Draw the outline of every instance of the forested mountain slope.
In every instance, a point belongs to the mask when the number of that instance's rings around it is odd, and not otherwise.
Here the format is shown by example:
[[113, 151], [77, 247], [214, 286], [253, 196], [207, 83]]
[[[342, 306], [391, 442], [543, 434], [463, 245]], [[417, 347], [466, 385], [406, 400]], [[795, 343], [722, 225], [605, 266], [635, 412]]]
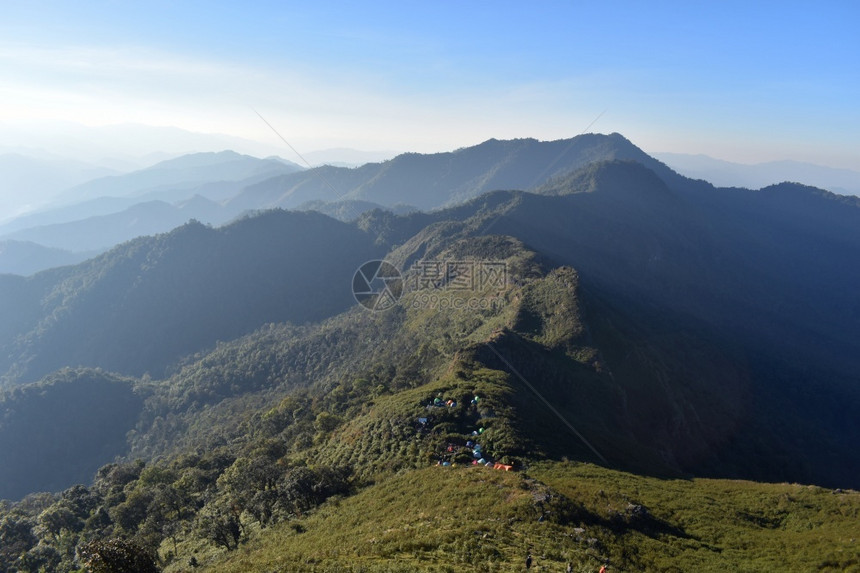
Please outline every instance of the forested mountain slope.
[[[473, 311], [427, 305], [421, 288], [407, 289], [401, 305], [378, 314], [356, 309], [315, 326], [272, 325], [191, 361], [168, 380], [134, 383], [146, 401], [127, 445], [135, 453], [158, 461], [103, 466], [91, 488], [73, 487], [56, 497], [30, 497], [5, 515], [10, 563], [73, 564], [78, 555], [108, 550], [89, 539], [128, 538], [128, 550], [151, 554], [171, 571], [193, 564], [253, 571], [273, 568], [339, 570], [361, 559], [370, 569], [391, 567], [391, 559], [409, 559], [413, 570], [444, 563], [456, 570], [470, 570], [477, 554], [498, 570], [508, 570], [530, 550], [542, 564], [592, 566], [608, 559], [618, 567], [637, 569], [674, 563], [681, 567], [730, 568], [754, 558], [767, 568], [777, 561], [805, 567], [813, 560], [835, 568], [852, 566], [849, 539], [858, 509], [856, 493], [736, 483], [661, 481], [583, 465], [538, 464], [539, 460], [567, 457], [664, 476], [678, 475], [677, 456], [694, 441], [687, 435], [650, 434], [635, 415], [637, 392], [650, 396], [651, 406], [685, 413], [733, 429], [723, 410], [738, 406], [700, 380], [695, 388], [667, 388], [677, 380], [663, 363], [634, 375], [613, 366], [623, 348], [667, 362], [691, 358], [728, 371], [713, 348], [710, 355], [671, 352], [656, 339], [648, 349], [621, 338], [641, 325], [605, 306], [583, 290], [579, 275], [570, 267], [556, 267], [512, 238], [449, 236], [444, 225], [400, 246], [391, 259], [411, 258], [421, 250], [426, 260], [505, 262], [511, 282], [468, 291], [478, 303]], [[408, 534], [416, 543], [404, 545], [397, 532], [404, 515], [413, 525], [429, 519], [427, 529]], [[486, 467], [468, 469], [475, 455], [514, 468], [513, 475]], [[770, 531], [790, 531], [795, 544], [786, 549]], [[715, 495], [734, 509], [715, 513], [709, 502]], [[355, 537], [370, 544], [363, 550], [337, 541]], [[464, 291], [446, 288], [431, 291], [440, 296], [462, 296]], [[719, 441], [700, 446], [699, 453], [718, 453]], [[400, 503], [405, 498], [428, 504], [422, 511]], [[406, 282], [423, 277], [415, 267], [406, 274]], [[249, 539], [252, 545], [234, 557], [230, 553]], [[679, 499], [661, 494], [667, 488], [683, 493]], [[483, 532], [472, 541], [462, 538], [471, 530]], [[38, 387], [23, 387], [18, 396], [31, 395]], [[461, 467], [426, 468], [444, 461]], [[357, 511], [372, 520], [348, 518]], [[357, 498], [341, 499], [368, 486]], [[688, 424], [685, 434], [702, 427]]]
[[345, 310], [352, 302], [349, 286], [349, 270], [383, 253], [370, 236], [355, 228], [315, 213], [272, 212], [216, 230], [193, 222], [167, 234], [134, 240], [80, 265], [47, 271], [27, 278], [0, 277], [2, 314], [10, 320], [0, 327], [0, 367], [7, 382], [32, 381], [62, 366], [100, 367], [125, 374], [162, 376], [166, 368], [184, 356], [251, 331], [268, 322], [289, 321], [299, 323], [324, 318]]

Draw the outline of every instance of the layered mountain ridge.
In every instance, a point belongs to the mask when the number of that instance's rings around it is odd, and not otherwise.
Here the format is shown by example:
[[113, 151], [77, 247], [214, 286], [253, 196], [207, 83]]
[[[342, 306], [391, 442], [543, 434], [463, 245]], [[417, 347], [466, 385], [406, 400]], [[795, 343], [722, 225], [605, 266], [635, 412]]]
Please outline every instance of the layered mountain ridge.
[[[214, 225], [221, 225], [245, 213], [273, 208], [321, 210], [342, 220], [352, 220], [364, 212], [380, 207], [402, 213], [417, 209], [431, 210], [456, 204], [493, 189], [534, 189], [552, 178], [567, 174], [592, 161], [625, 158], [640, 161], [670, 178], [676, 175], [617, 133], [607, 136], [591, 134], [550, 142], [525, 139], [508, 141], [490, 140], [479, 145], [447, 153], [427, 154], [405, 153], [382, 163], [371, 163], [355, 168], [324, 166], [305, 170], [277, 158], [257, 159], [230, 152], [193, 154], [165, 161], [151, 167], [131, 173], [98, 179], [70, 189], [63, 196], [72, 202], [13, 219], [0, 226], [0, 239], [32, 242], [45, 246], [80, 252], [103, 250], [140, 235], [167, 231], [190, 218]], [[50, 258], [37, 268], [49, 268]]]

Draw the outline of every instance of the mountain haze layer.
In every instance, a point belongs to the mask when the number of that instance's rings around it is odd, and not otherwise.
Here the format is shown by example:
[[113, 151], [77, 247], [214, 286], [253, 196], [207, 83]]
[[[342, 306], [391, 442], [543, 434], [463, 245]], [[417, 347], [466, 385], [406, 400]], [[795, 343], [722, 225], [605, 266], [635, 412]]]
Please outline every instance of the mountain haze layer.
[[823, 188], [835, 193], [850, 195], [860, 195], [860, 171], [829, 167], [794, 161], [776, 161], [753, 164], [737, 163], [715, 159], [704, 155], [693, 155], [674, 153], [656, 153], [655, 157], [665, 162], [672, 168], [689, 177], [706, 180], [719, 187], [742, 187], [756, 189], [768, 186], [780, 181], [792, 181]]
[[[352, 220], [363, 212], [380, 207], [402, 213], [416, 208], [431, 210], [460, 203], [483, 192], [502, 189], [534, 190], [557, 177], [563, 177], [591, 162], [618, 159], [635, 160], [655, 171], [666, 182], [693, 185], [618, 134], [605, 135], [588, 134], [565, 140], [542, 142], [531, 139], [504, 141], [492, 140], [453, 152], [423, 155], [407, 153], [381, 163], [373, 163], [354, 168], [324, 166], [302, 171], [296, 165], [274, 158], [261, 160], [230, 152], [193, 154], [165, 161], [146, 169], [124, 175], [94, 180], [67, 191], [65, 197], [73, 203], [22, 216], [0, 225], [0, 239], [24, 241], [80, 253], [106, 249], [137, 236], [166, 231], [191, 219], [218, 226], [246, 212], [275, 208], [319, 210], [342, 220]], [[52, 261], [48, 256], [42, 261], [34, 259], [31, 266], [37, 270], [48, 268]]]
[[112, 175], [114, 171], [94, 164], [54, 157], [46, 154], [32, 155], [21, 153], [1, 153], [0, 158], [0, 171], [2, 178], [0, 185], [0, 223], [4, 223], [24, 212], [35, 209], [53, 199], [55, 195], [68, 188], [95, 178]]
[[[67, 190], [63, 196], [69, 204], [49, 206], [0, 225], [0, 238], [84, 253], [103, 250], [141, 235], [164, 232], [192, 218], [210, 224], [222, 224], [248, 211], [279, 207], [320, 210], [346, 221], [379, 207], [403, 212], [417, 208], [433, 209], [463, 201], [486, 190], [532, 188], [554, 176], [563, 175], [592, 161], [624, 157], [638, 160], [666, 173], [671, 172], [616, 133], [610, 136], [588, 135], [551, 142], [531, 140], [491, 141], [450, 153], [424, 155], [407, 153], [385, 162], [351, 169], [325, 166], [300, 174], [298, 166], [275, 158], [261, 160], [231, 152], [192, 154], [164, 161], [145, 169], [118, 176], [97, 179]], [[50, 267], [55, 260], [47, 256], [31, 259], [30, 269], [41, 270]], [[13, 260], [4, 266], [15, 269]]]

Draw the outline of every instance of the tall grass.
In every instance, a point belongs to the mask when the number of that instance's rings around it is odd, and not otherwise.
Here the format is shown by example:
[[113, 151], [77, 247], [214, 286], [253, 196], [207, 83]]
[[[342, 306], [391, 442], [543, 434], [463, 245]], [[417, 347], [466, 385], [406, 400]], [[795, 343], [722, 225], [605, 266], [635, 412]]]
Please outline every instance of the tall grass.
[[535, 571], [564, 571], [569, 561], [576, 572], [595, 571], [605, 562], [614, 571], [860, 571], [860, 494], [789, 484], [766, 484], [721, 480], [663, 480], [615, 471], [588, 464], [545, 462], [532, 466], [528, 472], [507, 473], [483, 468], [441, 467], [407, 470], [369, 486], [353, 497], [330, 501], [312, 515], [257, 534], [252, 541], [236, 552], [211, 556], [205, 570], [222, 572], [275, 571], [359, 572], [408, 571], [523, 571], [525, 555], [533, 554]]

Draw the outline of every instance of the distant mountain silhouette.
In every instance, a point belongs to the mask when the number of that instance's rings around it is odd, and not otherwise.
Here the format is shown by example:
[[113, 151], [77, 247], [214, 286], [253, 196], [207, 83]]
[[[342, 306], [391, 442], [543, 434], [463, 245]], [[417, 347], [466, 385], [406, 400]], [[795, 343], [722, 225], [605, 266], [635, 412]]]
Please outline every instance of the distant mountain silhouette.
[[[402, 213], [415, 208], [432, 209], [461, 202], [482, 192], [499, 189], [532, 189], [594, 161], [626, 157], [644, 163], [668, 179], [678, 176], [619, 135], [588, 135], [546, 143], [531, 139], [506, 141], [490, 140], [479, 145], [447, 153], [425, 155], [408, 153], [385, 162], [351, 169], [326, 166], [301, 172], [296, 165], [278, 158], [258, 159], [229, 152], [192, 154], [164, 161], [151, 167], [121, 176], [98, 179], [69, 190], [64, 196], [75, 199], [75, 203], [27, 215], [0, 225], [0, 239], [27, 241], [46, 246], [75, 251], [101, 250], [141, 235], [164, 232], [191, 219], [218, 225], [246, 212], [276, 207], [302, 210], [315, 209], [347, 221], [368, 210], [381, 207]], [[219, 206], [199, 200], [186, 201], [194, 195], [217, 201]]]
[[835, 193], [850, 195], [860, 195], [860, 172], [847, 169], [839, 169], [802, 162], [792, 161], [776, 161], [752, 164], [744, 164], [720, 160], [704, 155], [692, 155], [673, 153], [658, 153], [653, 155], [680, 173], [688, 177], [705, 180], [719, 187], [742, 187], [756, 189], [787, 181], [796, 182], [825, 189]]
[[0, 274], [9, 273], [7, 274], [28, 275], [49, 268], [80, 263], [91, 255], [87, 253], [74, 253], [62, 249], [46, 247], [34, 243], [8, 240], [0, 242]]
[[[280, 158], [259, 159], [227, 152], [192, 154], [164, 161], [148, 168], [127, 174], [97, 179], [69, 190], [63, 195], [73, 203], [48, 208], [15, 218], [0, 225], [0, 240], [35, 243], [42, 246], [76, 252], [75, 261], [84, 260], [80, 254], [103, 250], [136, 237], [168, 231], [194, 218], [208, 224], [221, 224], [237, 216], [241, 212], [226, 209], [216, 202], [233, 196], [246, 186], [280, 173], [297, 171], [299, 167]], [[52, 262], [51, 257], [36, 257], [26, 268], [29, 272], [47, 269]]]
[[[150, 167], [124, 175], [101, 178], [74, 187], [63, 193], [62, 197], [69, 201], [78, 202], [83, 200], [106, 196], [117, 197], [125, 197], [141, 195], [158, 191], [181, 190], [193, 188], [204, 183], [223, 181], [239, 181], [253, 177], [302, 170], [298, 165], [276, 158], [259, 159], [229, 151], [223, 151], [216, 153], [196, 153], [164, 161]], [[185, 197], [175, 196], [177, 200]]]
[[400, 204], [389, 206], [384, 206], [380, 204], [366, 201], [356, 200], [343, 200], [327, 202], [318, 200], [304, 203], [295, 208], [295, 210], [302, 211], [316, 211], [327, 215], [342, 221], [353, 221], [365, 212], [371, 211], [377, 209], [386, 210], [396, 214], [407, 214], [418, 210], [417, 208], [407, 205]]
[[393, 151], [365, 151], [347, 148], [334, 148], [307, 152], [302, 154], [304, 159], [308, 161], [312, 166], [328, 165], [342, 167], [357, 167], [369, 163], [374, 163], [389, 160], [400, 153]]
[[193, 219], [208, 223], [220, 224], [229, 218], [219, 204], [199, 196], [172, 205], [163, 201], [152, 201], [137, 203], [126, 209], [115, 213], [91, 217], [74, 221], [24, 229], [5, 235], [10, 239], [20, 241], [28, 241], [49, 247], [57, 248], [62, 247], [76, 252], [101, 251], [139, 236], [150, 235], [167, 232]]
[[52, 157], [46, 154], [36, 156], [19, 153], [2, 153], [0, 159], [0, 224], [12, 218], [20, 211], [26, 208], [30, 210], [38, 207], [65, 189], [95, 178], [113, 175], [115, 171], [84, 162]]
[[385, 162], [369, 164], [353, 169], [324, 166], [298, 173], [279, 176], [249, 187], [228, 203], [246, 210], [276, 207], [293, 208], [312, 200], [334, 200], [345, 199], [369, 201], [383, 205], [408, 204], [426, 211], [462, 202], [487, 191], [503, 189], [529, 190], [541, 186], [554, 177], [564, 175], [594, 161], [616, 159], [634, 159], [661, 170], [659, 164], [619, 134], [604, 135], [588, 134], [565, 140], [543, 142], [532, 139], [501, 141], [492, 139], [476, 146], [445, 153], [427, 154], [405, 153]]
[[0, 275], [0, 316], [5, 317], [0, 329], [0, 368], [9, 380], [34, 380], [65, 365], [87, 365], [138, 376], [146, 372], [160, 375], [180, 358], [250, 331], [267, 322], [320, 320], [347, 309], [353, 301], [350, 289], [351, 272], [363, 262], [383, 254], [367, 233], [317, 213], [268, 212], [255, 218], [242, 220], [217, 230], [195, 222], [183, 226], [170, 233], [134, 240], [77, 266], [49, 270], [25, 279]]

